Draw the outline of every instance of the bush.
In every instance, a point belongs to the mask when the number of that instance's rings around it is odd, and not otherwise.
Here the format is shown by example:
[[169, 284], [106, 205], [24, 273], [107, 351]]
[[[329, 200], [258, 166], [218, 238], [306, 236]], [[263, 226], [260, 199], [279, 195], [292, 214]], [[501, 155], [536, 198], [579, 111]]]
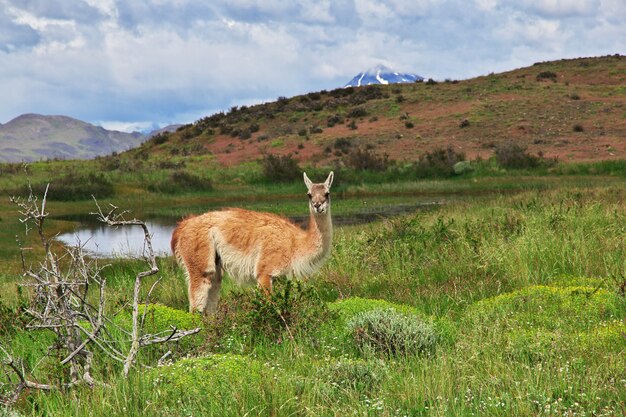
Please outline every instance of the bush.
[[528, 154], [524, 148], [512, 142], [509, 142], [497, 145], [495, 149], [495, 157], [497, 162], [501, 167], [509, 169], [514, 169], [533, 168], [539, 166], [540, 162], [540, 158], [536, 156]]
[[228, 348], [233, 338], [241, 338], [253, 342], [263, 339], [269, 339], [273, 341], [279, 341], [287, 337], [303, 336], [317, 329], [324, 323], [332, 319], [336, 316], [321, 299], [315, 288], [298, 281], [286, 279], [276, 281], [272, 292], [269, 296], [260, 288], [236, 290], [220, 300], [216, 314], [210, 319], [208, 329], [208, 343], [216, 348], [224, 347]]
[[368, 114], [367, 110], [361, 107], [356, 107], [352, 109], [347, 113], [347, 117], [354, 118], [359, 118], [367, 116]]
[[353, 145], [352, 140], [348, 138], [337, 138], [333, 144], [333, 148], [334, 148], [345, 154], [349, 153]]
[[582, 132], [584, 131], [584, 127], [580, 124], [575, 124], [573, 128], [573, 131], [576, 132]]
[[320, 380], [331, 384], [332, 386], [347, 390], [354, 390], [360, 392], [367, 392], [378, 387], [387, 375], [387, 368], [382, 362], [376, 361], [367, 361], [360, 359], [353, 359], [343, 358], [337, 361], [319, 368], [317, 372], [317, 376]]
[[275, 182], [291, 182], [301, 177], [301, 170], [296, 160], [290, 154], [281, 156], [272, 154], [268, 154], [263, 157], [261, 162], [264, 180]]
[[413, 165], [416, 175], [421, 178], [439, 176], [451, 176], [455, 174], [454, 167], [458, 162], [465, 160], [465, 154], [461, 152], [457, 152], [449, 146], [447, 149], [439, 148], [435, 149], [420, 156], [419, 160]]
[[550, 81], [556, 82], [557, 76], [556, 72], [550, 71], [544, 71], [539, 73], [536, 77], [537, 81], [548, 80], [552, 80]]
[[473, 168], [470, 162], [471, 161], [460, 161], [453, 165], [453, 170], [456, 175], [462, 175], [473, 171]]
[[194, 174], [183, 171], [176, 171], [171, 173], [167, 180], [160, 181], [147, 185], [148, 191], [170, 194], [175, 194], [188, 192], [205, 191], [212, 191], [213, 187], [211, 181]]
[[342, 117], [338, 115], [332, 115], [334, 116], [329, 116], [327, 120], [327, 127], [332, 127], [336, 125], [337, 124], [342, 124], [344, 121], [343, 117]]
[[344, 162], [347, 167], [359, 171], [386, 171], [393, 163], [386, 154], [382, 156], [378, 156], [367, 149], [366, 150], [359, 148], [355, 150], [352, 150], [346, 157]]
[[[48, 200], [63, 201], [71, 201], [88, 199], [92, 197], [101, 198], [111, 197], [114, 193], [114, 188], [112, 183], [102, 174], [96, 174], [92, 173], [86, 174], [79, 174], [71, 171], [69, 174], [50, 184], [48, 196]], [[46, 186], [44, 183], [33, 187], [33, 192], [42, 195]]]
[[358, 314], [350, 320], [347, 325], [359, 350], [366, 355], [373, 353], [382, 354], [388, 357], [414, 355], [424, 353], [432, 353], [437, 343], [437, 335], [432, 324], [426, 322], [415, 316], [411, 317], [397, 312], [393, 309], [382, 309], [369, 311]]

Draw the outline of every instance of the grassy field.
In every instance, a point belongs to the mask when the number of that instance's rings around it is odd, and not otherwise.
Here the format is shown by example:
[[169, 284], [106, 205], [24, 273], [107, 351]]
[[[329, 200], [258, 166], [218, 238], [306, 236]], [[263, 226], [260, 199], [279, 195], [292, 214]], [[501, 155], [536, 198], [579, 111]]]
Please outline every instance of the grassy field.
[[[116, 366], [104, 365], [99, 376], [107, 385], [50, 393], [30, 392], [15, 407], [22, 415], [125, 416], [257, 415], [270, 416], [325, 416], [348, 415], [395, 416], [621, 416], [626, 410], [626, 306], [624, 295], [626, 216], [626, 189], [620, 176], [587, 175], [580, 169], [566, 175], [481, 177], [396, 184], [345, 185], [333, 203], [339, 212], [352, 210], [341, 206], [342, 195], [458, 193], [464, 196], [438, 208], [363, 226], [347, 226], [336, 231], [332, 257], [322, 271], [301, 287], [282, 281], [270, 302], [283, 305], [291, 314], [289, 331], [282, 326], [254, 288], [238, 289], [227, 279], [218, 316], [205, 322], [203, 334], [174, 348], [174, 362], [164, 367], [137, 370], [125, 381]], [[54, 371], [38, 360], [46, 335], [8, 331], [2, 337], [37, 379], [43, 379]], [[159, 259], [163, 280], [154, 297], [161, 304], [185, 311], [186, 293], [183, 275], [170, 258]], [[131, 281], [142, 266], [139, 261], [118, 261], [106, 270], [112, 307], [121, 305], [130, 295]], [[196, 201], [193, 211], [217, 196], [210, 193], [168, 197], [149, 197], [142, 214], [179, 214], [185, 200]], [[87, 209], [90, 203], [55, 203], [49, 207], [63, 214]], [[194, 319], [182, 311], [165, 319], [175, 323]], [[261, 193], [275, 199], [279, 187], [266, 186]], [[261, 208], [276, 207], [264, 201], [249, 201], [250, 206]], [[300, 185], [293, 184], [283, 194], [301, 194]], [[300, 212], [300, 205], [288, 203], [284, 212]], [[152, 362], [160, 351], [146, 354], [142, 361]], [[8, 208], [1, 214], [4, 226], [10, 224]], [[4, 286], [15, 276], [5, 269]], [[53, 229], [64, 227], [62, 222], [53, 222]]]

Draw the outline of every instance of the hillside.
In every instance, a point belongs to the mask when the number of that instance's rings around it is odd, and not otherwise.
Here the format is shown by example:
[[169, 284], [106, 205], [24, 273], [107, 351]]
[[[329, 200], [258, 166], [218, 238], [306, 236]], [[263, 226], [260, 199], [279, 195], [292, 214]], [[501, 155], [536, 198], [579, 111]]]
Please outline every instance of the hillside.
[[76, 119], [65, 116], [47, 116], [35, 114], [26, 114], [15, 118], [4, 125], [0, 125], [0, 162], [10, 162], [31, 161], [43, 159], [87, 159], [99, 156], [128, 150], [137, 146], [146, 139], [139, 133], [127, 133], [107, 130]]
[[626, 56], [571, 59], [541, 63], [507, 72], [478, 77], [470, 80], [369, 86], [317, 92], [250, 107], [234, 107], [228, 112], [206, 117], [173, 133], [156, 137], [134, 152], [151, 152], [166, 156], [206, 155], [227, 166], [255, 160], [265, 153], [291, 154], [299, 160], [312, 165], [337, 163], [350, 149], [364, 148], [399, 161], [413, 161], [426, 151], [449, 146], [466, 154], [468, 158], [491, 156], [495, 147], [502, 143], [513, 141], [525, 147], [532, 153], [542, 153], [548, 157], [557, 157], [562, 161], [591, 161], [626, 158]]

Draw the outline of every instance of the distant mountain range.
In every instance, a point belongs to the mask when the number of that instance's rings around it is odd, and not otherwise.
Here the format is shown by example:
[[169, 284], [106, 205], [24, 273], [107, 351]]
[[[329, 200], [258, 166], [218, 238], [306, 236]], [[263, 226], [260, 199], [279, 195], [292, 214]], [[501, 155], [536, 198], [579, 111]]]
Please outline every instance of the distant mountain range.
[[[48, 116], [36, 114], [24, 114], [4, 124], [0, 124], [0, 162], [25, 162], [49, 159], [90, 159], [95, 157], [128, 150], [136, 147], [152, 136], [152, 132], [146, 135], [138, 132], [128, 133], [108, 130], [67, 116]], [[173, 125], [157, 131], [174, 131], [179, 126]]]
[[355, 87], [374, 84], [381, 84], [410, 83], [423, 80], [424, 78], [416, 74], [395, 72], [386, 66], [378, 65], [364, 72], [359, 73], [343, 87], [348, 87], [350, 86]]

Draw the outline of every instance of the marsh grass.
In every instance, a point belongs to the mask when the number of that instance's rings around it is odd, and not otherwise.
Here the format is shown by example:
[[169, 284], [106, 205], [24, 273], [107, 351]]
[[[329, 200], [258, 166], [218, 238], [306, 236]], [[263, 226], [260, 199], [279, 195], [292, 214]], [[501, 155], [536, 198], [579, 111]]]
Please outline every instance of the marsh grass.
[[[127, 382], [119, 378], [112, 367], [107, 387], [46, 394], [33, 392], [17, 408], [24, 415], [124, 415], [185, 416], [189, 415], [332, 416], [338, 415], [533, 416], [574, 415], [612, 416], [622, 414], [626, 394], [626, 326], [626, 302], [618, 287], [626, 262], [623, 250], [626, 233], [626, 192], [622, 185], [585, 187], [572, 185], [554, 189], [533, 189], [513, 194], [496, 194], [464, 199], [453, 205], [364, 226], [338, 229], [331, 258], [320, 274], [308, 282], [337, 315], [326, 317], [304, 337], [258, 338], [253, 344], [235, 333], [217, 352], [203, 342], [187, 348], [191, 358], [147, 372], [135, 371]], [[347, 336], [349, 319], [365, 311], [385, 311], [391, 309], [404, 315], [413, 315], [430, 324], [442, 340], [429, 355], [364, 356]], [[163, 304], [180, 309], [186, 309], [186, 289], [183, 275], [170, 258], [158, 261], [164, 277], [155, 299]], [[120, 306], [139, 265], [137, 261], [115, 261], [106, 272], [113, 298]], [[12, 339], [14, 352], [36, 357], [38, 344]], [[239, 290], [226, 278], [222, 302]]]

